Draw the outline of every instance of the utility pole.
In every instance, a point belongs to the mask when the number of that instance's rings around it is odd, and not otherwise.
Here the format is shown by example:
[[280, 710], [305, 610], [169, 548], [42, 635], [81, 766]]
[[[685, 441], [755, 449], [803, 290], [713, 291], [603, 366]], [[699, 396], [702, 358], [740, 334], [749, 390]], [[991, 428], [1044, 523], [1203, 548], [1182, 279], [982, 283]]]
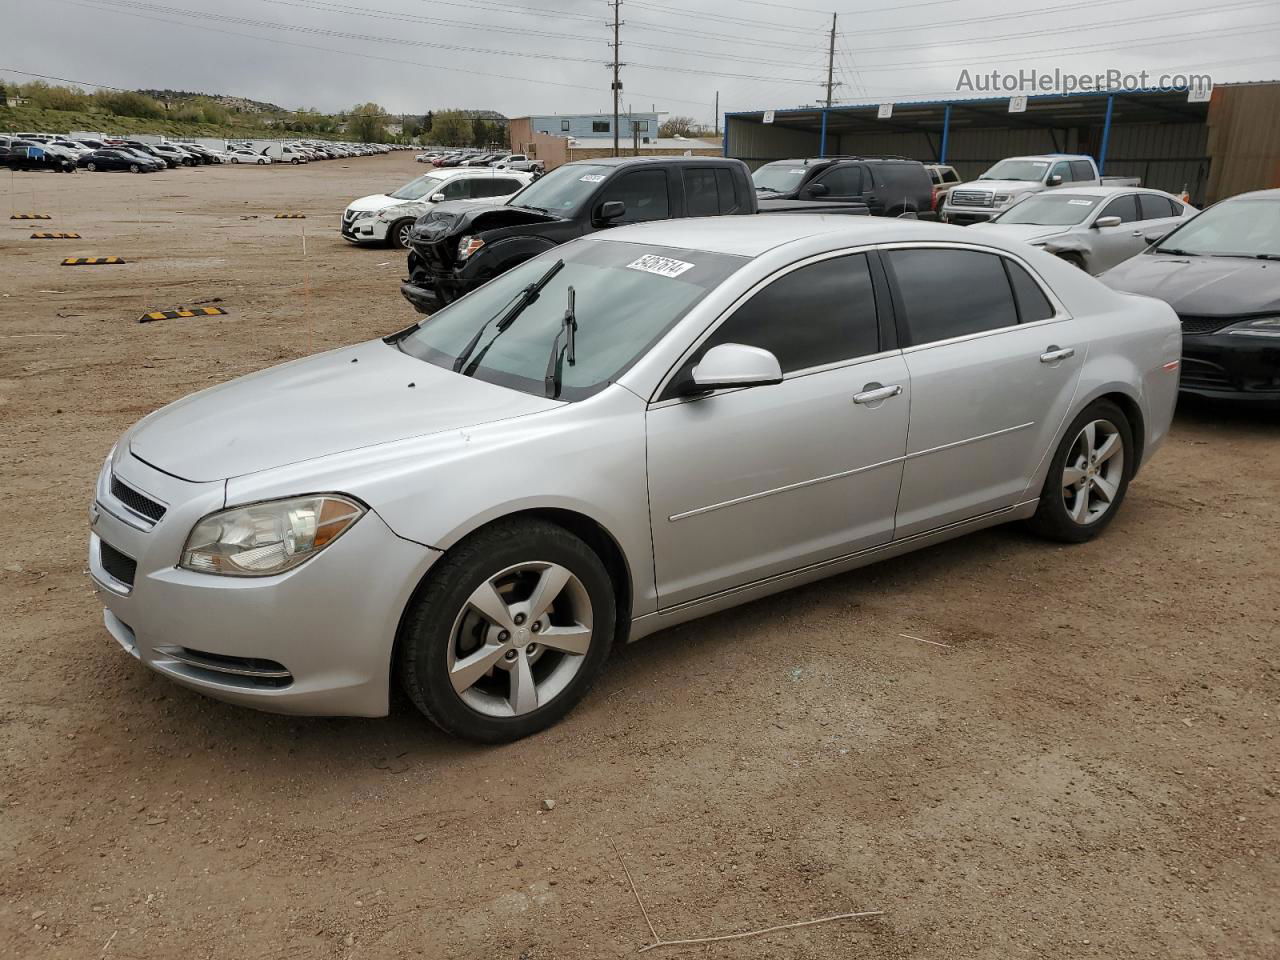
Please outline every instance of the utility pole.
[[832, 25], [830, 33], [828, 67], [826, 87], [826, 108], [831, 108], [833, 100], [833, 76], [835, 44], [837, 28], [837, 14], [833, 12], [832, 21]]
[[613, 98], [613, 156], [617, 157], [619, 153], [619, 104], [621, 88], [619, 55], [620, 51], [620, 7], [623, 0], [611, 0], [614, 15], [613, 20], [613, 80], [612, 84]]
[[720, 137], [720, 127], [719, 92], [717, 89], [715, 97], [715, 105], [714, 122], [715, 136]]

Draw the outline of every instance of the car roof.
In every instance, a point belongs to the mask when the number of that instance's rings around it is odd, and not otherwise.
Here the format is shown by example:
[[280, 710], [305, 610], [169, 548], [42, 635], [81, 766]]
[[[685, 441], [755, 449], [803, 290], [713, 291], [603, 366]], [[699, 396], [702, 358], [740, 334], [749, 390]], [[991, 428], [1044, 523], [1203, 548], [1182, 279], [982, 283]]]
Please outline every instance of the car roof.
[[1171, 194], [1157, 189], [1137, 186], [1086, 186], [1058, 189], [1037, 195], [1044, 196], [1083, 196], [1104, 198], [1122, 194], [1138, 193], [1145, 194], [1153, 194], [1178, 199]]
[[636, 164], [647, 164], [663, 162], [677, 162], [681, 164], [724, 164], [728, 158], [723, 157], [659, 155], [655, 156], [605, 157], [571, 161], [563, 166], [578, 165], [609, 166], [620, 166]]
[[839, 214], [776, 213], [770, 214], [668, 220], [621, 226], [591, 236], [592, 240], [604, 242], [629, 242], [750, 257], [758, 256], [772, 249], [819, 235], [838, 234], [837, 246], [913, 241], [977, 242], [984, 245], [1017, 251], [1026, 246], [991, 235], [978, 235], [963, 227], [909, 219], [864, 217]]
[[457, 167], [453, 168], [440, 168], [438, 172], [434, 171], [423, 174], [423, 176], [434, 176], [444, 178], [478, 176], [488, 175], [492, 177], [509, 175], [523, 172], [489, 167]]

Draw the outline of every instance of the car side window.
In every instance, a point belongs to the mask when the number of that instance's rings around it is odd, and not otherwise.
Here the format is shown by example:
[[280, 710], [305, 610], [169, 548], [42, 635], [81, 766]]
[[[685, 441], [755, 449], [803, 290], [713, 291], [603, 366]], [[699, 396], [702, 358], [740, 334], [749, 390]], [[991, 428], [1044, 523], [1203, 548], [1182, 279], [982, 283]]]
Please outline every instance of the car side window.
[[664, 396], [675, 396], [675, 385], [683, 381], [708, 350], [722, 343], [738, 343], [770, 350], [777, 358], [784, 374], [876, 353], [881, 347], [873, 284], [866, 254], [857, 254], [823, 260], [789, 272], [756, 293], [721, 324], [683, 366]]
[[913, 346], [1016, 325], [1019, 317], [1009, 280], [999, 255], [970, 250], [929, 248], [889, 250], [886, 258], [892, 272]]
[[837, 166], [821, 175], [816, 182], [823, 184], [828, 188], [828, 192], [825, 196], [831, 198], [848, 198], [861, 196], [861, 176], [857, 167], [850, 164]]
[[468, 192], [468, 186], [470, 182], [470, 178], [456, 178], [449, 181], [443, 186], [439, 192], [443, 194], [446, 200], [451, 200], [467, 198], [472, 195]]
[[703, 167], [699, 168], [687, 167], [683, 170], [683, 180], [685, 193], [687, 217], [717, 216], [721, 213], [718, 188], [715, 169]]
[[1041, 288], [1021, 265], [1007, 258], [1002, 258], [1014, 294], [1019, 322], [1024, 323], [1031, 323], [1051, 318], [1056, 312]]
[[1051, 169], [1049, 177], [1060, 176], [1064, 183], [1072, 180], [1070, 169], [1070, 163], [1063, 161], [1054, 165]]
[[1138, 197], [1142, 220], [1167, 218], [1179, 215], [1180, 210], [1176, 202], [1165, 197], [1154, 194], [1143, 194]]
[[943, 182], [950, 183], [959, 183], [960, 179], [957, 172], [953, 169], [948, 168], [943, 174]]
[[1135, 222], [1139, 219], [1137, 203], [1137, 197], [1131, 194], [1114, 198], [1098, 213], [1098, 218], [1113, 216], [1119, 216], [1122, 223], [1128, 223]]
[[718, 166], [715, 171], [718, 190], [720, 213], [725, 214], [734, 214], [740, 209], [741, 203], [736, 184], [736, 180], [730, 170]]
[[1091, 165], [1088, 161], [1080, 160], [1075, 161], [1070, 161], [1071, 176], [1069, 179], [1076, 181], [1088, 181], [1093, 179], [1094, 175], [1093, 169]]
[[612, 222], [616, 224], [631, 223], [665, 219], [670, 216], [666, 169], [636, 171], [624, 174], [608, 186], [596, 206], [612, 201], [622, 201], [626, 208], [623, 216]]

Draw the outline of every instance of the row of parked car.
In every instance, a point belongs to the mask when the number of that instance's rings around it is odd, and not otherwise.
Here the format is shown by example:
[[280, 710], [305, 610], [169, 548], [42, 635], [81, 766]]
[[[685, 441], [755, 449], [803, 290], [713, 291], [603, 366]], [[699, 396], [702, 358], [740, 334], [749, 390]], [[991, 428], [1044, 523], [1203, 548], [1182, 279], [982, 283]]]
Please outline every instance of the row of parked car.
[[429, 163], [437, 167], [447, 168], [456, 167], [491, 167], [501, 169], [509, 169], [538, 174], [545, 172], [545, 168], [541, 161], [535, 160], [524, 154], [501, 152], [487, 152], [475, 150], [449, 150], [447, 151], [430, 151], [418, 154], [416, 158], [418, 162]]
[[403, 148], [380, 144], [313, 142], [254, 144], [250, 142], [230, 143], [225, 151], [192, 140], [156, 142], [127, 138], [92, 138], [33, 133], [0, 135], [0, 165], [15, 170], [48, 170], [60, 172], [89, 171], [122, 171], [144, 173], [185, 166], [190, 167], [220, 163], [263, 165], [282, 162], [296, 165], [318, 160], [374, 155]]

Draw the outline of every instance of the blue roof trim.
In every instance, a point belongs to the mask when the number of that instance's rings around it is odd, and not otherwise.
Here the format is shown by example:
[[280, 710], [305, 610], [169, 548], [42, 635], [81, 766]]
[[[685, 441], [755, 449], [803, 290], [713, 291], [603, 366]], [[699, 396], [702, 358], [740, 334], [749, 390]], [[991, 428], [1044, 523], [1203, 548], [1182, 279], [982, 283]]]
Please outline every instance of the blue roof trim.
[[[792, 113], [815, 113], [825, 109], [831, 111], [877, 109], [881, 103], [892, 103], [896, 106], [944, 106], [960, 104], [1004, 103], [1017, 93], [1005, 96], [991, 97], [975, 97], [934, 100], [898, 100], [888, 99], [851, 104], [837, 105], [827, 108], [820, 105], [774, 109], [776, 115]], [[1062, 94], [1049, 93], [1027, 95], [1028, 100], [1050, 100], [1069, 101], [1077, 99], [1089, 99], [1114, 95], [1130, 96], [1148, 94], [1186, 93], [1185, 89], [1164, 90], [1146, 88], [1136, 90], [1096, 91]], [[764, 109], [727, 112], [726, 117], [752, 116], [766, 112]]]

